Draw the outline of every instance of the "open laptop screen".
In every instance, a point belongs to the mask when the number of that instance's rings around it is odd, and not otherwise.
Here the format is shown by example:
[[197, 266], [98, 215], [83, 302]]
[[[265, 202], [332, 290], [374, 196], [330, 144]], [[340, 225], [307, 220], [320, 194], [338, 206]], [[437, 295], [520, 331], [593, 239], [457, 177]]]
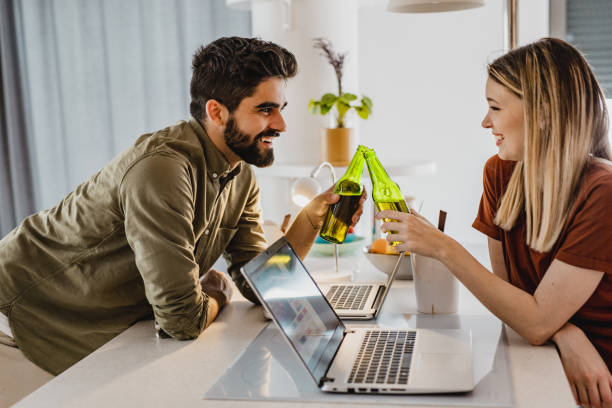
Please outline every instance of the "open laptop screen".
[[315, 379], [319, 383], [340, 344], [344, 330], [343, 325], [285, 238], [283, 237], [269, 248], [242, 268], [243, 273], [260, 299], [266, 303], [270, 312]]

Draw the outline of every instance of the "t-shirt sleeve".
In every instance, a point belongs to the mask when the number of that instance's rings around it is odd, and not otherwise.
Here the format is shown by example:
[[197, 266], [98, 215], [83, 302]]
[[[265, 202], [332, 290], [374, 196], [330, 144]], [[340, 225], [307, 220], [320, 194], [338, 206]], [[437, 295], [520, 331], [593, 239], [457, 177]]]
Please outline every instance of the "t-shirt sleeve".
[[472, 227], [490, 237], [497, 240], [501, 240], [501, 235], [500, 228], [494, 222], [495, 215], [498, 207], [498, 203], [501, 193], [501, 186], [499, 182], [501, 178], [499, 172], [501, 171], [500, 160], [496, 154], [486, 162], [483, 173], [483, 193], [480, 202], [477, 216], [472, 225]]
[[580, 208], [571, 220], [567, 233], [556, 255], [556, 259], [575, 266], [599, 271], [612, 274], [612, 172], [598, 180], [598, 181], [589, 192], [583, 204], [579, 203]]

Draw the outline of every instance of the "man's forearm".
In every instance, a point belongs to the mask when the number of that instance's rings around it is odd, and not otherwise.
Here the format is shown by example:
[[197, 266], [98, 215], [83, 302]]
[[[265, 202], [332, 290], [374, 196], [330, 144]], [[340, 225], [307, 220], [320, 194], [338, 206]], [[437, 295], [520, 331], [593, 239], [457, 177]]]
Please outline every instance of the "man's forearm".
[[308, 207], [305, 207], [297, 216], [295, 220], [287, 232], [286, 237], [302, 261], [308, 253], [316, 237], [320, 230], [321, 225], [318, 225], [315, 217], [309, 215], [308, 211]]
[[207, 319], [206, 326], [204, 327], [208, 327], [214, 320], [217, 316], [220, 308], [218, 302], [214, 298], [209, 296], [208, 298], [207, 315]]

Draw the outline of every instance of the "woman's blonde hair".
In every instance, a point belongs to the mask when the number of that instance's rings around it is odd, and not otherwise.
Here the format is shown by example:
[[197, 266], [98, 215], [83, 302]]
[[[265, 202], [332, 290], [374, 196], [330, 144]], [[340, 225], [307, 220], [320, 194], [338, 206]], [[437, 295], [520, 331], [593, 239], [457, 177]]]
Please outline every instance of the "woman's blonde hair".
[[497, 59], [488, 66], [489, 78], [506, 87], [523, 100], [525, 131], [523, 161], [517, 163], [500, 203], [494, 222], [506, 231], [514, 226], [523, 209], [525, 210], [527, 234], [526, 241], [531, 248], [540, 252], [549, 252], [557, 240], [575, 201], [584, 168], [590, 158], [601, 158], [610, 161], [610, 148], [608, 138], [608, 117], [604, 95], [590, 67], [579, 51], [565, 41], [552, 38], [546, 38], [512, 51]]

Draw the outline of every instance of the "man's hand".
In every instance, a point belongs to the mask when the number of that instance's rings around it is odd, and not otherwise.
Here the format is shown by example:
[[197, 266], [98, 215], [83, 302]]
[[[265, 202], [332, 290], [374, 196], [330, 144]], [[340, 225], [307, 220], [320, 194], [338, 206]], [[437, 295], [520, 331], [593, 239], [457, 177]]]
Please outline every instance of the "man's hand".
[[585, 407], [601, 408], [612, 408], [612, 376], [601, 356], [581, 329], [568, 322], [564, 327], [555, 334], [552, 339], [557, 344], [564, 370], [568, 379], [572, 392], [577, 403]]
[[[313, 198], [309, 204], [304, 209], [304, 210], [312, 225], [312, 227], [318, 230], [323, 226], [323, 223], [329, 207], [339, 201], [340, 196], [333, 193], [335, 185], [332, 185], [329, 189]], [[367, 193], [364, 187], [359, 203], [359, 206], [352, 217], [350, 226], [355, 226], [359, 220], [363, 212], [363, 206], [367, 197]]]
[[217, 301], [219, 308], [230, 302], [233, 292], [230, 280], [225, 274], [214, 269], [211, 269], [205, 273], [201, 279], [201, 284], [203, 292]]
[[322, 193], [314, 197], [302, 211], [305, 213], [313, 229], [317, 230], [321, 229], [329, 206], [339, 202], [340, 196], [333, 193], [334, 185], [331, 186], [331, 187]]
[[[286, 234], [286, 238], [290, 242], [298, 256], [302, 259], [306, 256], [322, 226], [329, 207], [339, 201], [340, 196], [333, 193], [334, 185], [324, 192], [316, 196], [298, 215]], [[359, 202], [359, 207], [355, 212], [351, 220], [351, 226], [354, 226], [359, 220], [363, 212], [363, 205], [367, 195], [365, 188]]]
[[360, 218], [363, 213], [363, 209], [364, 203], [367, 198], [367, 193], [365, 187], [364, 188], [362, 194], [359, 201], [359, 206], [358, 208], [353, 215], [351, 221], [352, 221], [350, 227], [354, 227], [360, 219]]

